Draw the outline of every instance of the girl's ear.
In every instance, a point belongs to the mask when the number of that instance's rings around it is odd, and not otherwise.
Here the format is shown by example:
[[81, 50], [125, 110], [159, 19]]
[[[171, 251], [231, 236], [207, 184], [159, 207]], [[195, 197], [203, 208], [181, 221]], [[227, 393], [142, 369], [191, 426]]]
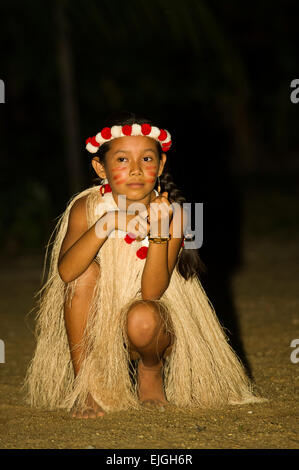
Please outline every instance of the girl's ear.
[[161, 160], [160, 160], [158, 176], [162, 176], [160, 175], [164, 172], [163, 171], [167, 158], [165, 153], [162, 153], [161, 156]]
[[105, 179], [106, 177], [106, 173], [103, 165], [99, 162], [99, 158], [98, 157], [94, 157], [91, 162], [94, 169], [96, 173], [100, 178]]

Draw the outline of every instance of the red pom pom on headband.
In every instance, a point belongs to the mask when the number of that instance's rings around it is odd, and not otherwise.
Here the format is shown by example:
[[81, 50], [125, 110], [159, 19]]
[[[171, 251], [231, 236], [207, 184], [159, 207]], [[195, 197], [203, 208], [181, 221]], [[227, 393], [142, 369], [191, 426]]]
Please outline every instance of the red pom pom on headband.
[[145, 136], [150, 134], [152, 127], [151, 129], [151, 125], [147, 124], [142, 124], [141, 127], [141, 131], [144, 136], [145, 134]]
[[128, 125], [126, 125], [122, 127], [122, 133], [126, 136], [130, 136], [132, 132], [132, 126]]
[[109, 127], [105, 127], [105, 129], [104, 127], [100, 133], [102, 137], [102, 138], [107, 140], [111, 139], [111, 129]]
[[145, 136], [150, 137], [159, 142], [164, 152], [168, 151], [170, 148], [172, 143], [170, 134], [167, 130], [158, 128], [149, 124], [134, 124], [132, 125], [117, 126], [107, 127], [103, 128], [100, 132], [93, 137], [89, 137], [86, 141], [86, 149], [91, 153], [96, 153], [101, 145], [106, 142], [110, 141], [116, 138], [128, 136]]

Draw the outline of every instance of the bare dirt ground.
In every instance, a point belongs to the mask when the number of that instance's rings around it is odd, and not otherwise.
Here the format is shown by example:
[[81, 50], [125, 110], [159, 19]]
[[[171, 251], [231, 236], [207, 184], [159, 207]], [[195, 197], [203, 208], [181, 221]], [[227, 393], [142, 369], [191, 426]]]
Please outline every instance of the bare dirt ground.
[[[275, 227], [263, 222], [270, 209], [264, 201], [249, 199], [246, 203], [249, 210], [245, 223], [245, 233], [243, 242], [244, 266], [232, 279], [232, 290], [240, 327], [241, 339], [257, 390], [268, 402], [253, 405], [233, 406], [217, 411], [200, 410], [189, 412], [170, 406], [163, 411], [125, 412], [112, 413], [95, 420], [74, 420], [64, 411], [51, 412], [33, 409], [26, 405], [20, 387], [29, 361], [34, 351], [33, 321], [25, 322], [25, 315], [33, 307], [33, 294], [39, 288], [42, 268], [42, 259], [38, 257], [23, 257], [0, 265], [0, 337], [5, 343], [5, 363], [0, 364], [0, 449], [84, 449], [90, 446], [99, 449], [299, 449], [298, 404], [299, 364], [291, 362], [291, 341], [299, 337], [299, 272], [298, 233], [283, 211], [279, 211], [281, 220]], [[252, 213], [255, 209], [260, 213], [258, 225]], [[282, 233], [279, 226], [285, 227]]]

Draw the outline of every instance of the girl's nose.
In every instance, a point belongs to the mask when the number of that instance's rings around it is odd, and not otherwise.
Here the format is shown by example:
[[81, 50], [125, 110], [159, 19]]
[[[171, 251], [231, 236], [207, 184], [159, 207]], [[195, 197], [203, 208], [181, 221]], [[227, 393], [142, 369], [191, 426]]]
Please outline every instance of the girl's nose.
[[139, 174], [141, 173], [141, 169], [138, 163], [136, 162], [137, 163], [132, 163], [130, 170], [130, 174], [134, 175], [135, 174]]

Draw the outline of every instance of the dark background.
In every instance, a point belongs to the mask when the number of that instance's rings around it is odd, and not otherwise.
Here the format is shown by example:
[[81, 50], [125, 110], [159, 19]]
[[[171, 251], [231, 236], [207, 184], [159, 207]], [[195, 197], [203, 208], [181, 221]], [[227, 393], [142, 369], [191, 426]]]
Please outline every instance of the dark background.
[[8, 258], [28, 254], [42, 254], [56, 219], [63, 211], [70, 197], [92, 183], [90, 155], [85, 149], [85, 139], [99, 131], [106, 116], [114, 111], [125, 110], [135, 111], [153, 119], [173, 135], [173, 147], [168, 154], [174, 180], [189, 201], [204, 202], [204, 242], [200, 254], [208, 268], [203, 282], [220, 315], [226, 315], [224, 321], [232, 330], [236, 328], [230, 286], [231, 275], [242, 266], [243, 251], [242, 238], [243, 221], [248, 216], [243, 202], [253, 191], [287, 191], [297, 197], [297, 182], [299, 170], [298, 149], [298, 120], [299, 106], [290, 101], [291, 81], [298, 77], [298, 32], [296, 1], [264, 1], [138, 0], [132, 1], [94, 0], [36, 1], [1, 1], [1, 78], [5, 84], [5, 104], [0, 104], [1, 200], [0, 239], [1, 253]]

